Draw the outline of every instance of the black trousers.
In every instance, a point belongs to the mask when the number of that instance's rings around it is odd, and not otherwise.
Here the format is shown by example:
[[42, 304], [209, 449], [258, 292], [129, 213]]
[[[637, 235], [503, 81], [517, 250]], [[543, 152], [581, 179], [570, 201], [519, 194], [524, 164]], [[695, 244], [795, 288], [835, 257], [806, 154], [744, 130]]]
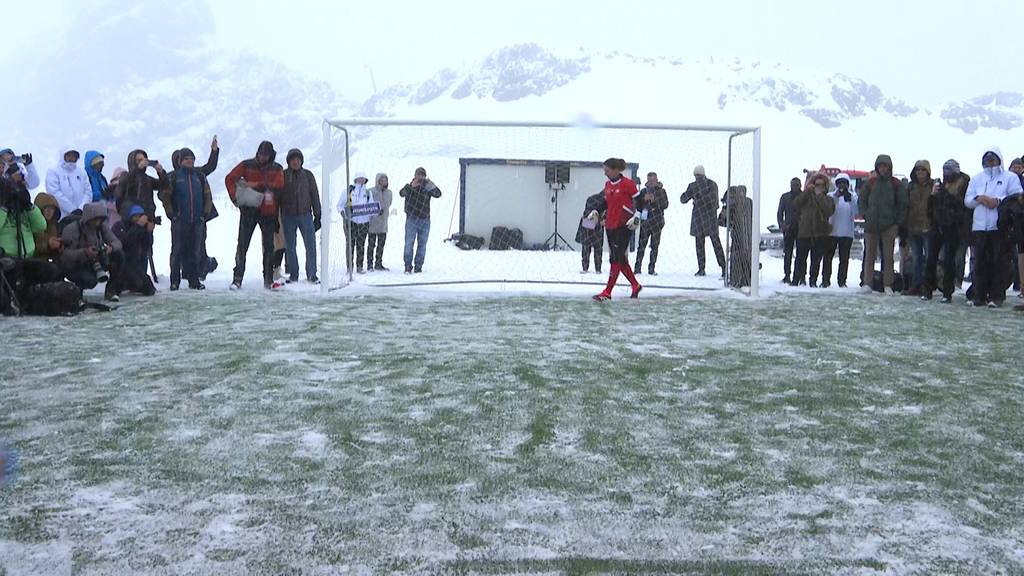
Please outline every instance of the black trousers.
[[[950, 230], [934, 230], [930, 233], [929, 248], [926, 266], [926, 293], [931, 294], [935, 289], [940, 289], [944, 297], [952, 299], [957, 274], [956, 267], [957, 257], [960, 247], [959, 235], [956, 229]], [[941, 286], [939, 286], [938, 275], [938, 268], [940, 253], [942, 257], [943, 272]]]
[[172, 285], [180, 283], [182, 277], [190, 281], [197, 281], [201, 274], [201, 264], [204, 260], [203, 256], [205, 240], [205, 224], [201, 221], [189, 223], [180, 218], [171, 222], [171, 230], [172, 242], [170, 260], [170, 276]]
[[[355, 265], [357, 269], [363, 269], [364, 256], [366, 256], [367, 242], [369, 235], [369, 223], [364, 223], [360, 224], [354, 223], [345, 225], [346, 236], [350, 242], [354, 242], [354, 251]], [[365, 258], [367, 263], [372, 264], [372, 253], [370, 256]]]
[[649, 271], [654, 273], [658, 257], [663, 226], [649, 226], [643, 225], [640, 229], [639, 243], [636, 255], [636, 269], [641, 268], [647, 246], [650, 244], [650, 252]]
[[817, 285], [819, 272], [824, 255], [828, 248], [830, 237], [820, 237], [816, 238], [803, 238], [797, 240], [797, 256], [796, 269], [794, 273], [793, 282], [798, 283], [803, 282], [807, 273], [807, 261], [809, 255], [810, 257], [810, 272], [807, 281], [809, 285], [813, 286]]
[[831, 284], [832, 268], [832, 264], [837, 252], [839, 253], [839, 264], [837, 274], [837, 284], [840, 286], [846, 286], [847, 282], [850, 256], [853, 242], [853, 238], [843, 237], [830, 237], [828, 241], [828, 245], [822, 261], [822, 285]]
[[623, 227], [613, 230], [609, 229], [606, 231], [610, 254], [610, 264], [618, 264], [628, 267], [630, 265], [628, 256], [630, 240], [632, 233], [627, 227]]
[[989, 232], [977, 232], [973, 233], [973, 245], [976, 259], [974, 272], [973, 297], [975, 302], [1004, 302], [1006, 295], [1006, 290], [1010, 283], [1009, 243], [1003, 233], [997, 231]]
[[246, 265], [246, 258], [255, 229], [259, 227], [261, 234], [263, 273], [264, 285], [272, 284], [273, 278], [274, 236], [278, 220], [277, 216], [262, 216], [257, 208], [244, 207], [240, 209], [239, 231], [233, 276], [234, 282], [240, 284], [244, 276]]
[[784, 246], [784, 272], [786, 277], [791, 277], [792, 273], [792, 264], [797, 238], [797, 231], [795, 228], [791, 230], [783, 230]]
[[371, 260], [373, 261], [373, 265], [378, 268], [383, 267], [383, 253], [387, 237], [387, 233], [368, 233], [367, 256], [367, 268], [371, 268]]
[[717, 231], [709, 236], [699, 236], [695, 237], [696, 247], [696, 252], [698, 263], [698, 269], [701, 273], [705, 271], [706, 258], [705, 249], [705, 238], [710, 237], [713, 248], [720, 268], [724, 271], [726, 265], [724, 252], [720, 238]]
[[588, 271], [591, 257], [593, 255], [594, 268], [596, 272], [600, 273], [602, 269], [603, 249], [603, 242], [599, 242], [595, 244], [591, 244], [584, 242], [582, 245], [582, 268], [584, 271]]
[[[107, 269], [109, 277], [105, 289], [106, 296], [119, 295], [123, 289], [125, 267], [125, 257], [123, 251], [117, 251], [108, 255], [108, 264]], [[93, 260], [87, 262], [72, 268], [64, 268], [63, 273], [66, 278], [83, 290], [89, 290], [96, 287], [98, 283]]]

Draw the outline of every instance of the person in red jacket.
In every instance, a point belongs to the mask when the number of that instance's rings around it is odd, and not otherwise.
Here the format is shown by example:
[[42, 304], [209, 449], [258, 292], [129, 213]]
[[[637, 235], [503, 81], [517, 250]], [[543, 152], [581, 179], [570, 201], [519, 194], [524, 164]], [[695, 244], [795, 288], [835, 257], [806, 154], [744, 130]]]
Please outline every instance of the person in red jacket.
[[608, 282], [604, 291], [592, 298], [597, 301], [606, 301], [611, 299], [611, 295], [620, 273], [626, 276], [632, 287], [631, 298], [637, 299], [642, 288], [635, 276], [628, 257], [629, 244], [631, 235], [640, 225], [640, 217], [637, 208], [640, 194], [634, 181], [622, 175], [626, 168], [626, 162], [620, 158], [610, 158], [604, 162], [604, 172], [609, 181], [605, 184], [603, 201], [587, 217], [596, 222], [600, 217], [599, 211], [606, 211], [606, 232], [611, 255], [611, 263]]
[[232, 290], [240, 290], [245, 270], [246, 257], [255, 228], [260, 227], [263, 255], [263, 277], [265, 289], [279, 289], [284, 283], [275, 283], [273, 276], [274, 236], [278, 226], [279, 218], [278, 214], [280, 197], [284, 187], [284, 168], [275, 162], [276, 152], [268, 140], [260, 144], [255, 158], [240, 162], [224, 179], [231, 200], [240, 210], [239, 232]]

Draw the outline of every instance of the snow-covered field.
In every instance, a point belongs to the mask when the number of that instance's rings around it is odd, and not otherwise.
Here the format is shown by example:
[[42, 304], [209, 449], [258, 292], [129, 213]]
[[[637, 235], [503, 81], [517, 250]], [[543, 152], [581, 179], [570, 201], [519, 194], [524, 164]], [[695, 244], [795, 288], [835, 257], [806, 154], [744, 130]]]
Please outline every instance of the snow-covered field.
[[600, 305], [578, 297], [429, 295], [352, 287], [327, 296], [311, 293], [163, 293], [153, 300], [127, 299], [116, 313], [87, 315], [74, 320], [4, 320], [5, 361], [0, 368], [0, 439], [21, 453], [21, 469], [15, 483], [0, 490], [0, 574], [638, 573], [1018, 573], [1024, 570], [1024, 451], [1020, 319], [1014, 313], [922, 304], [915, 299], [788, 293], [765, 299], [679, 296]]

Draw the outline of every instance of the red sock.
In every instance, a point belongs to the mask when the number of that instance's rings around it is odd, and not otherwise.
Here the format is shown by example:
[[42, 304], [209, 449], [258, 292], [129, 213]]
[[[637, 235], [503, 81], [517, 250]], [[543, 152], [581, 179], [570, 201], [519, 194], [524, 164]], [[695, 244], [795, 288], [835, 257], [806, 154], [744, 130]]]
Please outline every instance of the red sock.
[[609, 277], [606, 288], [603, 293], [610, 296], [615, 285], [618, 279], [621, 269], [621, 265], [617, 263], [612, 263], [610, 268]]
[[637, 280], [631, 267], [628, 264], [624, 266], [620, 266], [622, 273], [627, 279], [630, 283], [635, 292], [638, 286], [639, 286], [639, 282]]

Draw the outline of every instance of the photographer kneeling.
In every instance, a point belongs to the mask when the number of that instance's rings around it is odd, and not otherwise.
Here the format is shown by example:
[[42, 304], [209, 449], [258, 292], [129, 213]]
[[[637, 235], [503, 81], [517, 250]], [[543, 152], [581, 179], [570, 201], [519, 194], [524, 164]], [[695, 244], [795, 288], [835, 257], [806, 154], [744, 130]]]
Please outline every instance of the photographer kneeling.
[[[35, 234], [46, 230], [46, 221], [40, 209], [31, 202], [28, 189], [24, 182], [16, 178], [12, 179], [4, 178], [0, 180], [0, 273], [4, 281], [0, 291], [12, 290], [14, 294], [8, 294], [0, 300], [9, 304], [0, 306], [5, 314], [18, 312], [7, 309], [13, 295], [23, 308], [29, 304], [31, 286], [60, 280], [61, 274], [60, 269], [52, 263], [42, 260], [33, 259], [36, 251]], [[17, 166], [13, 165], [8, 169], [17, 170]]]
[[152, 296], [156, 293], [156, 289], [147, 273], [149, 255], [153, 248], [153, 235], [155, 223], [149, 220], [143, 208], [137, 205], [131, 205], [126, 207], [121, 219], [112, 229], [115, 235], [121, 242], [124, 255], [124, 265], [121, 272], [120, 290], [127, 290], [145, 296]]
[[101, 202], [85, 204], [81, 219], [66, 226], [62, 233], [62, 241], [64, 248], [61, 258], [64, 273], [69, 280], [84, 290], [92, 289], [98, 284], [106, 282], [105, 297], [108, 301], [119, 301], [124, 263], [124, 254], [121, 243], [113, 233], [107, 223], [107, 205]]

